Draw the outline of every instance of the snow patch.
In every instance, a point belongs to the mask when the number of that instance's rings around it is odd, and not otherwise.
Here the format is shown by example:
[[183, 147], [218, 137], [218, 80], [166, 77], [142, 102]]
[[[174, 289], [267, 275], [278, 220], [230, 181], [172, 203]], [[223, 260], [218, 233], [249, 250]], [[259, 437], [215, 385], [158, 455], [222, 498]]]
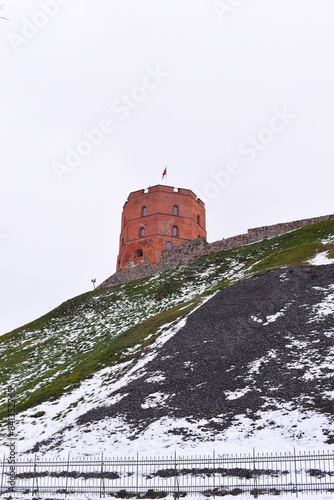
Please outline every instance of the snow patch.
[[268, 351], [268, 352], [267, 356], [264, 356], [248, 364], [248, 371], [250, 375], [259, 373], [260, 370], [263, 365], [269, 363], [270, 359], [275, 358], [277, 357], [277, 353], [275, 349]]
[[238, 389], [235, 391], [234, 392], [228, 391], [225, 392], [225, 396], [227, 400], [233, 400], [238, 399], [245, 395], [245, 394], [251, 390], [249, 386], [246, 387], [242, 389]]
[[325, 292], [323, 300], [317, 304], [312, 307], [313, 317], [311, 321], [319, 321], [330, 315], [333, 315], [334, 311], [334, 293], [331, 293], [332, 291], [334, 292], [334, 285], [330, 285], [326, 288], [314, 287], [314, 288]]
[[289, 302], [279, 311], [276, 313], [272, 315], [267, 316], [266, 318], [266, 322], [262, 324], [265, 326], [276, 321], [278, 318], [284, 316], [285, 313], [291, 304], [291, 302]]
[[334, 259], [328, 257], [328, 251], [326, 251], [318, 254], [314, 257], [306, 262], [309, 264], [314, 265], [316, 266], [334, 264]]
[[262, 319], [255, 316], [251, 316], [251, 319], [255, 322], [259, 323], [263, 323], [263, 320]]
[[334, 243], [334, 235], [329, 235], [326, 239], [322, 240], [322, 244], [330, 244]]
[[141, 406], [143, 409], [152, 408], [153, 408], [164, 405], [164, 402], [167, 400], [168, 396], [160, 392], [155, 392], [157, 393], [153, 393], [148, 396], [147, 397], [144, 402]]
[[165, 376], [162, 372], [156, 372], [154, 373], [146, 379], [146, 382], [149, 383], [156, 383], [164, 381], [166, 377]]

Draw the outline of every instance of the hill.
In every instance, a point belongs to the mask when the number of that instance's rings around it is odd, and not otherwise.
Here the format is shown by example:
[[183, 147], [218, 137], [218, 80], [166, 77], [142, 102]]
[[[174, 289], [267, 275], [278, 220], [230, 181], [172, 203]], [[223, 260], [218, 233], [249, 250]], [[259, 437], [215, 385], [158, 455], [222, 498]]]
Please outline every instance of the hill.
[[[20, 452], [38, 452], [58, 455], [72, 450], [93, 454], [107, 448], [110, 453], [125, 453], [140, 449], [151, 450], [179, 446], [212, 446], [215, 440], [229, 448], [239, 440], [243, 446], [271, 438], [270, 447], [286, 443], [307, 446], [331, 445], [332, 399], [334, 280], [334, 221], [326, 221], [262, 242], [213, 254], [153, 277], [88, 293], [70, 300], [41, 318], [0, 338], [2, 383], [17, 389], [17, 415], [18, 447]], [[2, 417], [6, 418], [6, 400], [2, 398]]]

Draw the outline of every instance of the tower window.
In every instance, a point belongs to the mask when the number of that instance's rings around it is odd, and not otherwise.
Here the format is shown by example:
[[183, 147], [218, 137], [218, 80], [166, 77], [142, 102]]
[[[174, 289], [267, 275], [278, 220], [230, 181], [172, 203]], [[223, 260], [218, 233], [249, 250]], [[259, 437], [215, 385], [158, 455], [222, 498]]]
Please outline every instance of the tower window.
[[123, 224], [123, 228], [125, 226], [126, 222], [126, 217], [124, 217]]
[[199, 213], [197, 216], [197, 224], [200, 225], [201, 219]]
[[142, 257], [143, 255], [143, 250], [141, 249], [137, 249], [134, 254], [134, 257], [137, 258]]
[[147, 208], [148, 207], [144, 206], [142, 208], [142, 217], [148, 216], [147, 215]]
[[178, 237], [178, 232], [179, 234], [178, 227], [179, 226], [173, 226], [172, 231], [172, 236], [174, 237]]
[[145, 235], [145, 228], [143, 227], [142, 226], [139, 230], [139, 237], [144, 237]]
[[172, 248], [172, 244], [169, 240], [167, 243], [166, 241], [165, 249], [167, 250]]
[[174, 216], [178, 216], [179, 214], [179, 207], [175, 205], [173, 208], [173, 214]]

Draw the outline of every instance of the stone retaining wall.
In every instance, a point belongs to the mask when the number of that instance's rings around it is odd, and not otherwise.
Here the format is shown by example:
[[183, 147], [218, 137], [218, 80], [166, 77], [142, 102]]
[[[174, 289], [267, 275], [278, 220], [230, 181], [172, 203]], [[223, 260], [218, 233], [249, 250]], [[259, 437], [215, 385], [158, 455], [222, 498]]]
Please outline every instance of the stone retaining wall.
[[203, 237], [192, 240], [168, 250], [162, 251], [160, 264], [155, 265], [147, 264], [117, 272], [102, 283], [96, 288], [99, 289], [124, 283], [135, 280], [140, 278], [152, 276], [163, 271], [186, 264], [196, 259], [209, 254], [238, 247], [284, 234], [302, 227], [308, 225], [323, 221], [334, 219], [334, 214], [330, 215], [301, 220], [249, 229], [247, 233], [224, 239], [211, 243], [207, 243]]

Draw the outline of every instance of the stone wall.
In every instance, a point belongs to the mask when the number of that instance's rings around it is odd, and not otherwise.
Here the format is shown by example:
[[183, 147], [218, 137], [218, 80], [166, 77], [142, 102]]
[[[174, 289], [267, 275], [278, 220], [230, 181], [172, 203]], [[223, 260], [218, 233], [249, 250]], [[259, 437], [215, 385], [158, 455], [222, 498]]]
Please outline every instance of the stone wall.
[[209, 244], [209, 253], [225, 250], [244, 245], [260, 241], [287, 233], [305, 226], [319, 222], [334, 219], [334, 214], [330, 215], [284, 223], [280, 223], [275, 225], [261, 227], [249, 229], [247, 233], [222, 240]]
[[163, 271], [186, 264], [196, 259], [209, 254], [238, 247], [284, 234], [302, 227], [308, 225], [327, 220], [334, 220], [334, 214], [330, 215], [284, 223], [280, 223], [275, 225], [249, 229], [247, 233], [224, 239], [211, 243], [207, 243], [204, 237], [202, 237], [192, 240], [168, 250], [164, 250], [161, 255], [161, 260], [160, 264], [154, 265], [146, 264], [127, 270], [117, 272], [98, 286], [97, 289], [103, 288], [132, 281], [140, 278], [152, 276]]

